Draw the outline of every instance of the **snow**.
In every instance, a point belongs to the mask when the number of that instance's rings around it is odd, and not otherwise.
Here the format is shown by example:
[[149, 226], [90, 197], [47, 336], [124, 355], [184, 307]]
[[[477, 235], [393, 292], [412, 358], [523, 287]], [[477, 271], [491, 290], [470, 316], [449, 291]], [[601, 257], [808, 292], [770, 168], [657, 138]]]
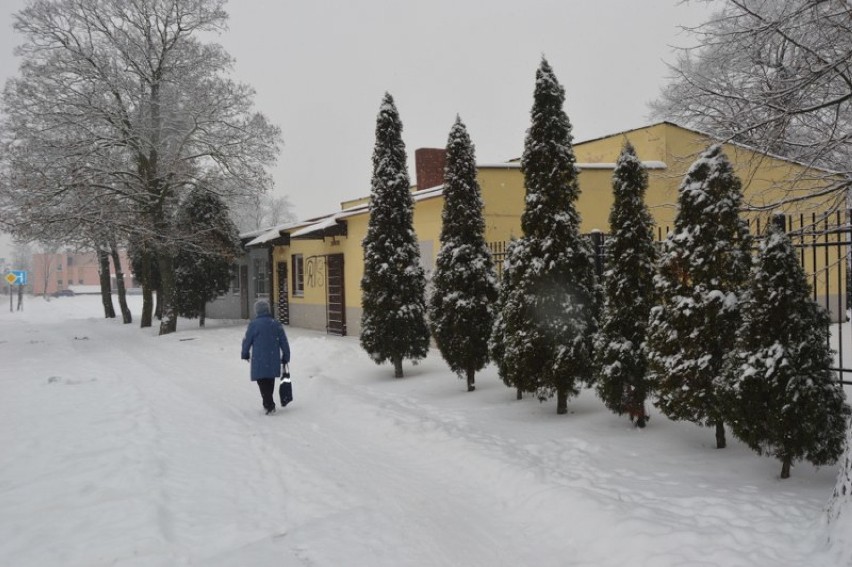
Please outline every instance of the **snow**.
[[281, 236], [279, 228], [276, 227], [268, 230], [259, 236], [250, 241], [245, 245], [248, 247], [255, 246], [269, 242], [278, 238]]
[[[593, 170], [613, 170], [618, 165], [614, 162], [576, 162], [574, 165], [577, 169], [582, 170], [586, 169]], [[510, 162], [476, 164], [478, 169], [520, 169], [521, 165], [520, 161], [512, 161]], [[661, 170], [668, 169], [667, 163], [662, 161], [647, 160], [640, 162], [643, 168], [651, 170]]]
[[101, 294], [101, 288], [100, 284], [94, 285], [74, 284], [72, 285], [67, 285], [68, 289], [72, 291], [76, 294]]
[[[824, 511], [835, 482], [837, 467], [794, 466], [791, 479], [779, 481], [777, 461], [759, 457], [731, 438], [727, 449], [716, 450], [711, 430], [668, 420], [655, 411], [644, 431], [609, 412], [590, 390], [570, 402], [568, 416], [556, 416], [555, 401], [515, 400], [491, 366], [477, 376], [477, 390], [469, 394], [434, 349], [417, 367], [406, 364], [405, 379], [394, 379], [391, 366], [375, 366], [353, 337], [334, 337], [289, 327], [295, 402], [271, 417], [263, 415], [259, 395], [238, 352], [245, 324], [210, 320], [206, 329], [180, 319], [178, 333], [158, 338], [156, 331], [101, 318], [98, 296], [80, 296], [48, 301], [29, 297], [23, 312], [0, 312], [0, 564], [17, 566], [122, 566], [225, 565], [517, 566], [846, 566], [839, 553], [852, 548], [852, 533], [828, 546]], [[128, 297], [137, 322], [141, 297]]]
[[291, 238], [294, 238], [310, 234], [314, 232], [323, 230], [334, 227], [337, 223], [337, 216], [333, 214], [320, 221], [309, 225], [296, 231], [291, 233]]

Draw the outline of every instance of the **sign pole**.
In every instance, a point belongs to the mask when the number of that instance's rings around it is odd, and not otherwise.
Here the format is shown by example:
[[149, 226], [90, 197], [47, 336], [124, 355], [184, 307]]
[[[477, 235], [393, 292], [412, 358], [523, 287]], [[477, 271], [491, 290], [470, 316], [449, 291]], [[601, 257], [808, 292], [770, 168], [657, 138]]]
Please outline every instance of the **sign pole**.
[[12, 296], [14, 288], [14, 284], [18, 284], [18, 310], [23, 310], [23, 287], [27, 282], [27, 272], [22, 270], [12, 270], [4, 277], [9, 284], [10, 308], [10, 313], [12, 310], [13, 301]]

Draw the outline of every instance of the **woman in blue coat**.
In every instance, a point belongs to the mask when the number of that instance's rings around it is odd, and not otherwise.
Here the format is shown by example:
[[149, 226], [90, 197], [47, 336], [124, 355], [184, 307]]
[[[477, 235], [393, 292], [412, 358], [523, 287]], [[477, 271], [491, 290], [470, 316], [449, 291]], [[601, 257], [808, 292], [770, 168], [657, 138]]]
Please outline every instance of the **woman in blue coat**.
[[257, 383], [261, 393], [264, 408], [267, 415], [274, 413], [276, 409], [274, 398], [275, 378], [281, 375], [282, 366], [288, 364], [290, 359], [290, 353], [289, 344], [282, 325], [272, 317], [270, 306], [266, 299], [258, 299], [254, 305], [256, 316], [249, 324], [242, 345], [241, 359], [250, 361], [251, 369], [251, 380]]

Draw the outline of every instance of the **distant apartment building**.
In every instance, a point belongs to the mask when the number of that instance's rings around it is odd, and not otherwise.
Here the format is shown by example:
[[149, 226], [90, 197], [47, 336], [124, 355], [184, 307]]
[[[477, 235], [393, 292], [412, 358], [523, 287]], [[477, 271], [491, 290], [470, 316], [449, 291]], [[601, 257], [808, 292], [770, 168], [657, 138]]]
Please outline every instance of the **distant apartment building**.
[[[99, 286], [100, 282], [98, 261], [95, 253], [76, 253], [71, 251], [48, 254], [33, 254], [31, 264], [31, 273], [29, 279], [29, 284], [33, 295], [51, 294], [59, 290], [68, 289], [73, 289], [78, 286]], [[133, 277], [129, 260], [125, 251], [119, 253], [122, 271], [125, 277], [125, 285], [129, 288], [138, 286]], [[116, 275], [115, 267], [110, 260], [110, 277], [113, 288], [115, 290]]]

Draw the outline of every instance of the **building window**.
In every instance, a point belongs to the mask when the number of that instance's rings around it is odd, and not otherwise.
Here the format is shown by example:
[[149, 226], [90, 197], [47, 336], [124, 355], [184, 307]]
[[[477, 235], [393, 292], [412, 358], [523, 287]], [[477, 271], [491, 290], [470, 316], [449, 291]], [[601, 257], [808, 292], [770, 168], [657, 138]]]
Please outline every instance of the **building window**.
[[73, 265], [73, 256], [68, 256], [67, 259], [67, 266], [69, 266], [69, 267]]
[[240, 288], [239, 267], [238, 263], [230, 266], [230, 287], [232, 294], [236, 295], [240, 295]]
[[300, 297], [304, 295], [304, 262], [303, 255], [299, 254], [294, 254], [292, 257], [292, 280], [293, 282], [292, 295]]
[[255, 292], [257, 297], [264, 297], [268, 295], [268, 262], [263, 260], [256, 259], [254, 263], [255, 269]]
[[84, 280], [83, 279], [79, 279], [78, 282], [81, 286], [82, 285], [84, 284]]
[[60, 290], [63, 286], [63, 281], [62, 279], [58, 279], [57, 282], [58, 288], [60, 288]]

